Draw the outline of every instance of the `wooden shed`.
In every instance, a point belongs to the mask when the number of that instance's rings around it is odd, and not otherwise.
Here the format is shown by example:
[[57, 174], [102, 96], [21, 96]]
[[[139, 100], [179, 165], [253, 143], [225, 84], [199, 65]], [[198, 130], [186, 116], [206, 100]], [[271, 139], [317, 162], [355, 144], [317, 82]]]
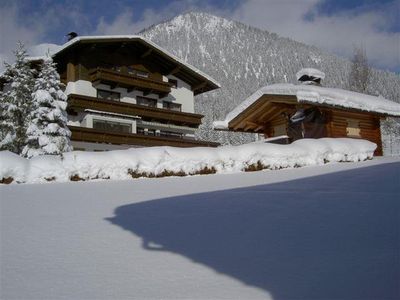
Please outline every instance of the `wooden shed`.
[[344, 137], [366, 139], [377, 144], [375, 155], [382, 155], [382, 144], [380, 126], [381, 120], [387, 116], [400, 116], [400, 104], [382, 98], [340, 89], [322, 87], [317, 84], [274, 84], [260, 89], [229, 113], [224, 121], [214, 121], [214, 129], [242, 132], [261, 133], [267, 137], [288, 136], [280, 141], [289, 143], [301, 138]]

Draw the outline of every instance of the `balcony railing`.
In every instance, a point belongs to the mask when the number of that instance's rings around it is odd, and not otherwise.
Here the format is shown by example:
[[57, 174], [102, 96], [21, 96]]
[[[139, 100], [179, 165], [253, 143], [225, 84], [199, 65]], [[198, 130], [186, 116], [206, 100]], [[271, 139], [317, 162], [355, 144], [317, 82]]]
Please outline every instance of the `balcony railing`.
[[174, 111], [165, 109], [150, 107], [134, 104], [110, 100], [105, 100], [92, 97], [73, 94], [68, 95], [68, 109], [78, 111], [86, 109], [90, 109], [113, 113], [124, 114], [134, 116], [139, 116], [146, 120], [157, 120], [166, 123], [170, 123], [178, 125], [185, 125], [191, 127], [198, 127], [201, 123], [203, 115], [191, 113]]
[[97, 82], [107, 84], [114, 87], [122, 87], [131, 90], [135, 89], [151, 93], [162, 95], [166, 95], [171, 92], [171, 84], [166, 82], [154, 80], [152, 79], [141, 77], [131, 74], [124, 73], [103, 68], [97, 68], [90, 71], [89, 74], [90, 80], [93, 82]]
[[76, 141], [100, 143], [131, 145], [152, 146], [163, 146], [186, 147], [218, 147], [218, 143], [178, 138], [143, 135], [124, 133], [120, 133], [109, 131], [104, 131], [96, 129], [82, 127], [68, 126], [72, 133], [71, 141]]

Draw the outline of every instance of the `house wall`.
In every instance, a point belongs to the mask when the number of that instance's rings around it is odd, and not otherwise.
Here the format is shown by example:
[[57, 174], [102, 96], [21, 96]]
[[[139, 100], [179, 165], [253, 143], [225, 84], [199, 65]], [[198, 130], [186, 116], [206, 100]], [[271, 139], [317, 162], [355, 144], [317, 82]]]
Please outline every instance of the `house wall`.
[[[161, 100], [165, 100], [180, 104], [182, 105], [182, 110], [183, 112], [187, 112], [194, 113], [194, 94], [192, 90], [191, 91], [191, 86], [178, 78], [172, 75], [168, 76], [168, 78], [172, 79], [177, 80], [178, 84], [177, 83], [177, 88], [171, 88], [171, 93], [167, 96], [161, 99]], [[166, 81], [167, 77], [164, 76], [164, 80]]]
[[[93, 128], [93, 119], [109, 121], [113, 121], [130, 124], [132, 127], [132, 133], [137, 133], [137, 125], [146, 129], [155, 129], [158, 135], [161, 130], [175, 132], [183, 134], [187, 138], [194, 138], [194, 129], [189, 127], [177, 126], [170, 128], [166, 125], [160, 123], [160, 126], [144, 124], [140, 121], [118, 118], [118, 116], [108, 116], [95, 114], [87, 112], [78, 112], [77, 115], [68, 115], [69, 120], [67, 124], [74, 126], [80, 126], [88, 128]], [[92, 82], [85, 80], [72, 81], [68, 82], [65, 92], [67, 95], [72, 94], [76, 94], [93, 97], [97, 97], [97, 89], [120, 93], [120, 101], [128, 103], [136, 104], [137, 96], [144, 96], [143, 92], [135, 90], [128, 93], [127, 88], [117, 88], [111, 89], [109, 85], [101, 84], [93, 86]], [[181, 104], [181, 108], [182, 112], [194, 113], [194, 96], [190, 86], [181, 80], [173, 76], [169, 76], [169, 78], [177, 80], [177, 88], [171, 88], [171, 93], [165, 97], [160, 99], [157, 94], [148, 94], [145, 97], [157, 100], [157, 108], [163, 108], [163, 101], [169, 101], [174, 103]], [[85, 143], [85, 144], [74, 142], [72, 145], [78, 149], [83, 149], [91, 151], [100, 151], [118, 149], [124, 149], [130, 147], [125, 145], [117, 145], [94, 143]], [[168, 81], [168, 77], [163, 77], [163, 81]]]
[[[135, 90], [128, 93], [126, 88], [119, 88], [111, 89], [109, 85], [99, 84], [94, 87], [90, 81], [82, 80], [78, 80], [73, 82], [68, 82], [65, 92], [67, 95], [72, 94], [76, 94], [93, 97], [97, 97], [97, 89], [105, 90], [120, 93], [121, 96], [120, 101], [123, 102], [136, 104], [136, 96], [143, 96], [143, 92]], [[179, 79], [173, 76], [169, 76], [169, 78], [174, 79], [178, 81], [177, 88], [171, 88], [171, 92], [165, 97], [160, 99], [157, 94], [151, 94], [144, 96], [150, 98], [156, 99], [158, 108], [163, 108], [163, 101], [169, 101], [174, 103], [181, 104], [182, 112], [194, 113], [194, 95], [191, 89], [190, 85]]]
[[[380, 117], [376, 114], [365, 112], [357, 112], [328, 108], [320, 108], [320, 110], [326, 117], [325, 131], [322, 136], [337, 138], [344, 137], [365, 139], [377, 144], [377, 150], [375, 151], [375, 155], [382, 156], [382, 143], [380, 127]], [[278, 136], [283, 134], [286, 127], [286, 134], [291, 135], [288, 131], [288, 123], [287, 119], [281, 116], [279, 116], [273, 119], [267, 121], [264, 132], [265, 136], [272, 137]], [[294, 113], [295, 109], [289, 109], [285, 112], [290, 115]], [[312, 106], [304, 106], [306, 109]]]

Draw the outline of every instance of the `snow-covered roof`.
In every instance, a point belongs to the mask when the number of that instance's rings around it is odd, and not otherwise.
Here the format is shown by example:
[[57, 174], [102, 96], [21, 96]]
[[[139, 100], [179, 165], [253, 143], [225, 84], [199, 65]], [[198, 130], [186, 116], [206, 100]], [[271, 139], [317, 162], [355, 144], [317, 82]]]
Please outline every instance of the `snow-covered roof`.
[[139, 35], [105, 35], [103, 36], [79, 36], [69, 41], [53, 52], [51, 56], [55, 56], [59, 54], [74, 45], [82, 41], [107, 40], [114, 40], [118, 41], [125, 40], [139, 40], [162, 52], [172, 60], [181, 65], [189, 69], [213, 84], [220, 89], [221, 85], [217, 81], [210, 76], [201, 71], [195, 67], [186, 62], [185, 62], [163, 48], [151, 41]]
[[392, 116], [400, 116], [400, 104], [386, 99], [380, 96], [373, 96], [341, 89], [309, 85], [279, 84], [273, 84], [260, 89], [253, 94], [229, 113], [223, 121], [215, 121], [213, 125], [215, 129], [228, 129], [229, 122], [231, 121], [264, 95], [290, 95], [295, 96], [298, 102], [328, 105], [343, 108], [354, 109], [367, 112], [372, 112]]
[[305, 75], [311, 77], [318, 79], [319, 78], [323, 80], [325, 77], [325, 73], [317, 69], [311, 68], [304, 68], [302, 69], [296, 73], [296, 76], [297, 80], [298, 80]]

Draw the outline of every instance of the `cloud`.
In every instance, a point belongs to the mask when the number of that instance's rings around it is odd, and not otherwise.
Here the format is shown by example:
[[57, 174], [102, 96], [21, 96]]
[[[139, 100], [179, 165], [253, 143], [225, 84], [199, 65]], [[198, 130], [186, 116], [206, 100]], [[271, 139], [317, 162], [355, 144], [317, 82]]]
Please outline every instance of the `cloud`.
[[368, 57], [372, 64], [381, 68], [400, 69], [400, 33], [390, 31], [398, 21], [398, 10], [400, 6], [400, 1], [395, 1], [377, 8], [366, 8], [349, 10], [329, 15], [325, 15], [318, 12], [318, 6], [322, 0], [273, 1], [255, 0], [248, 0], [243, 2], [232, 12], [231, 17], [244, 23], [276, 33], [282, 36], [313, 45], [348, 58], [352, 56], [353, 47], [361, 45], [366, 48]]
[[389, 31], [398, 21], [398, 9], [400, 2], [397, 0], [388, 4], [372, 7], [363, 7], [356, 9], [343, 11], [328, 15], [321, 14], [318, 9], [323, 0], [298, 0], [294, 1], [286, 0], [279, 1], [275, 0], [243, 0], [234, 8], [223, 9], [194, 0], [181, 0], [172, 2], [157, 10], [146, 9], [139, 19], [135, 18], [132, 10], [128, 8], [113, 20], [108, 22], [101, 18], [95, 31], [96, 34], [134, 34], [147, 27], [173, 17], [187, 10], [200, 10], [216, 14], [242, 22], [249, 25], [276, 33], [280, 35], [324, 49], [341, 56], [351, 58], [354, 46], [361, 46], [365, 47], [369, 59], [372, 65], [385, 69], [400, 70], [399, 47], [400, 33]]
[[[141, 12], [136, 12], [133, 7], [124, 7], [121, 13], [108, 21], [102, 17], [98, 17], [95, 21], [78, 6], [72, 4], [53, 4], [46, 8], [46, 13], [32, 12], [29, 16], [24, 16], [24, 22], [20, 22], [17, 5], [0, 8], [0, 59], [10, 60], [12, 56], [11, 52], [18, 40], [22, 40], [28, 47], [44, 41], [49, 42], [48, 37], [53, 35], [57, 37], [52, 41], [61, 44], [65, 41], [64, 32], [75, 30], [83, 34], [109, 35], [114, 34], [134, 34], [145, 28], [171, 18], [188, 10], [200, 10], [237, 20], [249, 25], [270, 31], [289, 38], [322, 48], [338, 55], [351, 58], [353, 47], [361, 45], [365, 47], [369, 59], [372, 65], [381, 68], [400, 71], [400, 34], [398, 30], [400, 0], [396, 0], [389, 3], [330, 13], [329, 15], [321, 13], [319, 9], [324, 0], [245, 0], [233, 1], [234, 4], [219, 6], [211, 1], [189, 0], [176, 0], [155, 9], [146, 9]], [[0, 72], [3, 67], [1, 63]]]
[[43, 28], [37, 24], [33, 24], [29, 27], [20, 25], [18, 21], [18, 10], [16, 6], [9, 7], [0, 7], [0, 62], [1, 60], [0, 69], [1, 72], [4, 68], [3, 61], [11, 62], [13, 58], [12, 50], [14, 50], [18, 41], [22, 42], [28, 46], [36, 44], [39, 40], [43, 32]]
[[145, 9], [139, 18], [134, 18], [134, 11], [132, 8], [126, 7], [122, 13], [109, 22], [105, 22], [104, 18], [100, 18], [94, 33], [99, 34], [111, 35], [114, 34], [135, 34], [148, 27], [174, 17], [179, 14], [186, 11], [200, 9], [204, 10], [208, 6], [200, 5], [199, 1], [193, 0], [177, 0], [170, 3], [157, 10], [151, 9]]

